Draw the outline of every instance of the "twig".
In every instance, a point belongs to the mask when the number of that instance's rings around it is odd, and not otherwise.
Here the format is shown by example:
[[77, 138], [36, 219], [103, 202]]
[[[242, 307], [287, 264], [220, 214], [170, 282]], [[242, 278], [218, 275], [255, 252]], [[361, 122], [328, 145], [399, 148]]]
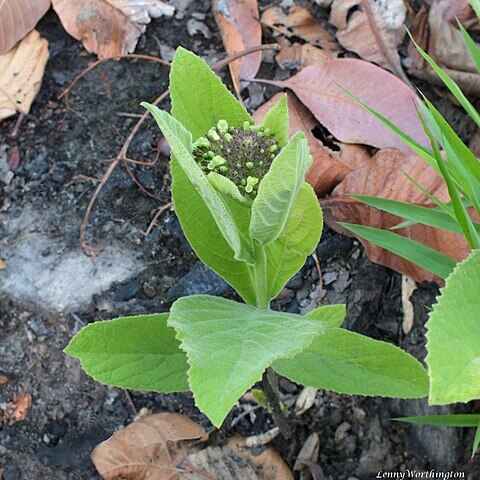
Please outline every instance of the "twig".
[[399, 68], [395, 61], [391, 56], [386, 46], [380, 31], [376, 23], [373, 11], [370, 4], [370, 0], [362, 0], [362, 5], [364, 9], [371, 30], [375, 38], [377, 44], [381, 52], [386, 59], [390, 66], [397, 76], [403, 80], [407, 85], [413, 88], [411, 83], [408, 78], [404, 73], [403, 69]]
[[10, 138], [14, 139], [17, 137], [20, 127], [22, 124], [26, 116], [25, 113], [23, 113], [21, 112], [18, 117], [12, 130], [9, 135]]
[[292, 429], [282, 411], [280, 405], [280, 401], [278, 397], [276, 380], [277, 378], [275, 372], [269, 367], [264, 373], [262, 379], [262, 388], [272, 413], [273, 418], [281, 433], [284, 438], [288, 439], [292, 437], [293, 433]]
[[173, 202], [169, 202], [158, 209], [146, 231], [141, 233], [143, 233], [146, 237], [147, 236], [151, 233], [151, 231], [157, 223], [158, 219], [162, 213], [173, 206]]

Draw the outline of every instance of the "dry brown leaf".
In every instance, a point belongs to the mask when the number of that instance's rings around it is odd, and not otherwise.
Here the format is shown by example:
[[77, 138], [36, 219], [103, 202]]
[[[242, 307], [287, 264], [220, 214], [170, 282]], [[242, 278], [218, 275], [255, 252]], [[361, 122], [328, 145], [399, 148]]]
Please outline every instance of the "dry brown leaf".
[[301, 6], [292, 6], [286, 16], [281, 7], [273, 6], [266, 9], [263, 13], [261, 19], [262, 24], [267, 26], [287, 37], [297, 37], [312, 45], [319, 47], [329, 52], [335, 52], [340, 49], [332, 34], [326, 29], [321, 24], [307, 9]]
[[456, 19], [460, 20], [464, 24], [474, 18], [475, 18], [475, 13], [468, 2], [468, 0], [433, 0], [432, 4], [436, 6], [439, 10], [444, 18], [452, 23], [456, 24]]
[[[357, 223], [387, 230], [399, 223], [399, 218], [368, 206], [348, 196], [352, 194], [361, 194], [407, 202], [412, 204], [433, 206], [423, 194], [407, 177], [405, 173], [413, 178], [428, 191], [444, 202], [450, 201], [443, 178], [421, 158], [413, 155], [407, 156], [394, 149], [383, 149], [373, 156], [366, 166], [347, 175], [335, 189], [330, 197], [321, 201], [324, 210], [326, 223], [337, 230], [343, 231], [335, 222]], [[417, 241], [454, 258], [459, 261], [465, 258], [471, 250], [462, 235], [417, 224], [395, 232]], [[369, 258], [376, 263], [386, 266], [409, 277], [418, 282], [435, 280], [440, 282], [439, 278], [417, 266], [381, 248], [359, 239], [364, 245]]]
[[17, 112], [28, 113], [35, 97], [39, 90], [47, 61], [49, 57], [47, 40], [41, 38], [37, 31], [33, 30], [12, 50], [6, 54], [0, 56], [0, 120], [13, 115]]
[[16, 423], [24, 420], [31, 405], [32, 399], [30, 394], [25, 390], [19, 395], [21, 396], [15, 398], [10, 402], [6, 404], [2, 407], [3, 413], [3, 422], [10, 426], [14, 425]]
[[[221, 33], [223, 42], [226, 50], [229, 54], [233, 54], [249, 48], [261, 45], [262, 41], [262, 32], [259, 20], [259, 16], [257, 0], [244, 0], [239, 2], [238, 0], [213, 0], [213, 8], [216, 21]], [[234, 87], [238, 95], [243, 87], [240, 80], [249, 80], [254, 78], [258, 71], [262, 60], [262, 52], [256, 52], [232, 62], [229, 66]]]
[[0, 270], [4, 270], [7, 269], [7, 264], [3, 261], [1, 257], [0, 258]]
[[[363, 59], [377, 64], [399, 75], [403, 73], [397, 46], [402, 42], [405, 35], [404, 23], [406, 12], [403, 0], [394, 0], [388, 5], [383, 2], [370, 2], [371, 20], [364, 9], [363, 0], [336, 0], [332, 3], [330, 22], [337, 27], [337, 40], [345, 49], [356, 53]], [[350, 14], [352, 8], [357, 10]]]
[[46, 12], [50, 8], [51, 0], [0, 0], [0, 56], [12, 49], [18, 41], [34, 28], [38, 21]]
[[418, 119], [414, 103], [417, 99], [416, 95], [397, 77], [377, 66], [365, 61], [356, 59], [334, 59], [322, 64], [316, 64], [306, 67], [295, 75], [284, 81], [261, 80], [279, 87], [291, 89], [324, 127], [338, 140], [345, 143], [364, 144], [380, 148], [394, 147], [409, 154], [410, 149], [391, 131], [362, 107], [355, 102], [343, 91], [341, 86], [370, 106], [387, 117], [418, 142], [427, 147], [429, 142]]
[[[298, 99], [292, 92], [287, 94], [289, 113], [289, 120], [290, 136], [300, 130], [304, 132], [313, 158], [313, 162], [306, 179], [314, 188], [318, 196], [323, 196], [332, 191], [335, 186], [342, 181], [347, 174], [363, 166], [371, 157], [366, 147], [361, 145], [333, 144], [334, 150], [327, 147], [313, 134], [313, 130], [318, 127], [318, 123], [310, 112]], [[284, 94], [279, 93], [259, 108], [253, 115], [256, 122], [260, 121], [268, 110], [280, 100]]]
[[[433, 3], [428, 14], [428, 29], [424, 18], [427, 11], [419, 12], [422, 16], [416, 23], [413, 34], [415, 39], [420, 41], [420, 45], [427, 50], [432, 57], [442, 68], [448, 74], [456, 81], [466, 95], [480, 96], [480, 76], [472, 59], [459, 29], [445, 18], [439, 5]], [[409, 73], [443, 87], [443, 83], [426, 62], [421, 59], [414, 52], [415, 47], [410, 44], [409, 51], [413, 64], [409, 71]]]
[[185, 416], [172, 413], [162, 413], [145, 417], [132, 423], [112, 436], [107, 440], [99, 444], [93, 451], [91, 457], [96, 468], [105, 480], [113, 480], [120, 477], [130, 480], [170, 480], [178, 477], [177, 462], [185, 457], [186, 451], [182, 441], [196, 439], [206, 436], [203, 428]]
[[323, 63], [332, 58], [326, 51], [307, 43], [304, 44], [296, 43], [291, 44], [288, 40], [279, 37], [278, 42], [281, 47], [280, 52], [276, 55], [275, 60], [281, 69], [295, 69], [299, 70], [306, 66], [318, 63]]
[[82, 41], [86, 50], [97, 54], [100, 59], [114, 56], [123, 55], [133, 52], [140, 36], [145, 30], [151, 18], [157, 18], [164, 15], [169, 16], [173, 15], [174, 7], [160, 0], [52, 0], [52, 4], [66, 31], [76, 39]]

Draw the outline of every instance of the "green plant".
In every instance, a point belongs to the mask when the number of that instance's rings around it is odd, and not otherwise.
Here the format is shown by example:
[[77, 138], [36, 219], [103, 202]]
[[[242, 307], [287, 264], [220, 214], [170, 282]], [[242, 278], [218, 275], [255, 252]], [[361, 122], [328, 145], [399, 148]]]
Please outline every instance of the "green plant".
[[[356, 100], [400, 137], [414, 151], [436, 170], [444, 179], [451, 201], [445, 204], [411, 179], [437, 207], [432, 208], [380, 198], [356, 195], [352, 196], [372, 207], [376, 208], [406, 219], [391, 230], [418, 223], [455, 232], [464, 236], [472, 250], [468, 258], [458, 265], [454, 259], [424, 245], [393, 232], [360, 225], [341, 224], [355, 234], [400, 256], [446, 279], [446, 283], [431, 312], [427, 324], [427, 361], [430, 381], [429, 404], [434, 405], [464, 402], [480, 398], [480, 302], [478, 291], [480, 280], [480, 224], [471, 219], [480, 216], [480, 162], [430, 101], [422, 95], [424, 101], [418, 103], [417, 112], [431, 144], [431, 150], [423, 147], [398, 128], [392, 122], [357, 99]], [[417, 49], [476, 124], [480, 128], [480, 115], [458, 86], [425, 51], [416, 45]], [[473, 448], [474, 454], [480, 442], [480, 423], [477, 415], [410, 417], [404, 421], [436, 425], [459, 426], [477, 426], [477, 431]], [[462, 25], [458, 22], [467, 47], [480, 73], [480, 52], [470, 36]], [[476, 12], [480, 15], [480, 1], [470, 0]]]
[[143, 104], [153, 115], [171, 148], [172, 193], [176, 212], [186, 236], [199, 258], [233, 287], [245, 303], [204, 295], [196, 295], [177, 299], [168, 313], [122, 318], [88, 325], [73, 338], [65, 351], [80, 360], [87, 373], [100, 382], [125, 388], [165, 392], [192, 391], [197, 405], [216, 426], [220, 426], [231, 408], [246, 391], [263, 378], [263, 390], [278, 424], [282, 427], [282, 414], [276, 398], [276, 373], [281, 374], [298, 383], [348, 394], [375, 395], [398, 397], [423, 397], [429, 391], [426, 372], [418, 361], [397, 347], [340, 328], [345, 315], [345, 305], [322, 306], [304, 316], [270, 310], [270, 302], [304, 263], [319, 241], [322, 228], [322, 214], [315, 194], [304, 178], [311, 161], [305, 136], [299, 131], [290, 140], [286, 98], [272, 108], [259, 125], [254, 125], [248, 113], [200, 58], [179, 47], [172, 63], [170, 81], [172, 115], [149, 104]]

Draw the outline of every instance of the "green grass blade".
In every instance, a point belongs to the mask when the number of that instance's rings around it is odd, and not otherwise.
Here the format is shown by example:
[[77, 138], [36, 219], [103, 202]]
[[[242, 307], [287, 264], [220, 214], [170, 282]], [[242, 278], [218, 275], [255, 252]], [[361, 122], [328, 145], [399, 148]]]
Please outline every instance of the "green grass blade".
[[[462, 230], [457, 223], [452, 217], [437, 209], [422, 206], [388, 199], [361, 195], [349, 195], [352, 197], [370, 206], [387, 212], [406, 219], [414, 224], [418, 223], [441, 229], [450, 231], [461, 234]], [[395, 229], [402, 228], [397, 225]]]
[[467, 112], [474, 122], [480, 127], [480, 116], [475, 108], [463, 93], [461, 89], [451, 77], [446, 73], [442, 69], [415, 41], [408, 29], [407, 32], [417, 49], [422, 56], [429, 64], [434, 71]]
[[477, 427], [472, 448], [472, 454], [471, 458], [473, 459], [477, 451], [480, 444], [480, 421]]
[[431, 131], [426, 122], [424, 117], [419, 112], [419, 118], [422, 123], [424, 129], [431, 142], [432, 149], [434, 153], [438, 166], [446, 184], [450, 196], [457, 221], [465, 237], [472, 248], [480, 248], [480, 238], [460, 198], [459, 193], [451, 175], [450, 174], [447, 164], [441, 155]]
[[468, 1], [474, 10], [478, 18], [479, 16], [480, 18], [480, 0], [468, 0]]
[[436, 415], [416, 416], [395, 418], [392, 420], [408, 423], [413, 423], [423, 425], [439, 426], [462, 427], [477, 427], [480, 422], [480, 414], [447, 414], [445, 415]]
[[452, 258], [426, 246], [418, 242], [389, 231], [385, 231], [377, 228], [354, 224], [339, 222], [339, 224], [356, 235], [397, 255], [433, 273], [442, 278], [446, 278], [451, 272], [456, 264], [456, 261]]
[[469, 51], [470, 55], [476, 66], [480, 72], [480, 52], [472, 38], [457, 18], [457, 23], [464, 39], [464, 41]]

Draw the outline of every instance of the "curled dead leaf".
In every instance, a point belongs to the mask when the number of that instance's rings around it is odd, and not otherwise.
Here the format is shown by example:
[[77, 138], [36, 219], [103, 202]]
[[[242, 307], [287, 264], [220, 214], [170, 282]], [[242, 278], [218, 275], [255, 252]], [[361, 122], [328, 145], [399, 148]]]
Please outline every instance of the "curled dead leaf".
[[13, 49], [6, 54], [0, 56], [0, 120], [8, 117], [14, 115], [17, 111], [26, 114], [28, 113], [36, 95], [39, 90], [43, 76], [45, 67], [49, 56], [47, 40], [43, 39], [36, 30], [33, 30]]
[[[317, 121], [311, 113], [298, 99], [293, 93], [289, 92], [287, 96], [288, 103], [290, 136], [300, 130], [305, 133], [313, 161], [311, 168], [307, 174], [306, 179], [313, 187], [320, 197], [332, 191], [335, 186], [350, 172], [359, 168], [367, 163], [371, 156], [365, 146], [356, 144], [352, 145], [332, 142], [329, 149], [323, 142], [313, 134], [319, 129]], [[260, 121], [268, 110], [280, 100], [284, 94], [280, 92], [259, 108], [253, 116], [256, 122]]]
[[[262, 41], [262, 34], [258, 9], [257, 0], [246, 0], [240, 1], [234, 0], [213, 0], [213, 9], [216, 21], [219, 28], [226, 51], [230, 54], [237, 53], [245, 49], [261, 45]], [[236, 60], [229, 65], [234, 87], [238, 95], [242, 89], [241, 80], [249, 80], [254, 78], [260, 67], [262, 59], [262, 52], [256, 52]]]
[[160, 0], [52, 0], [53, 7], [66, 31], [76, 39], [82, 41], [86, 51], [98, 54], [99, 59], [122, 55], [133, 52], [140, 36], [145, 30], [152, 18], [157, 18], [164, 15], [171, 16], [174, 12], [174, 7]]
[[31, 405], [32, 401], [31, 395], [25, 390], [19, 395], [21, 396], [16, 397], [10, 402], [4, 405], [1, 409], [3, 412], [3, 422], [10, 426], [14, 425], [16, 423], [24, 420]]
[[311, 45], [319, 47], [331, 53], [339, 50], [339, 47], [332, 34], [304, 7], [295, 5], [290, 8], [288, 15], [284, 13], [281, 7], [273, 6], [266, 9], [261, 16], [261, 23], [280, 33], [288, 38], [295, 37], [300, 38]]
[[[375, 2], [368, 0], [366, 6], [364, 0], [335, 0], [332, 5], [330, 21], [338, 29], [336, 34], [338, 42], [347, 50], [357, 53], [361, 58], [377, 64], [395, 73], [402, 78], [404, 76], [398, 52], [398, 47], [405, 35], [404, 21], [406, 14], [406, 10], [403, 0], [392, 0], [388, 2]], [[368, 12], [365, 7], [369, 8]]]
[[416, 95], [398, 78], [381, 68], [363, 60], [346, 59], [334, 59], [322, 64], [310, 65], [285, 81], [261, 80], [263, 82], [292, 90], [323, 126], [338, 140], [345, 143], [364, 144], [380, 148], [394, 147], [406, 153], [412, 152], [396, 135], [348, 96], [342, 88], [346, 89], [371, 107], [389, 118], [400, 128], [422, 145], [428, 146], [429, 142], [423, 130], [415, 109]]
[[25, 35], [33, 29], [39, 20], [46, 12], [50, 8], [51, 0], [0, 0], [0, 55], [4, 54], [12, 49], [18, 41], [22, 39]]
[[[338, 231], [343, 231], [336, 222], [356, 223], [386, 230], [398, 224], [401, 220], [397, 217], [370, 207], [350, 197], [349, 194], [359, 194], [391, 199], [426, 206], [433, 206], [430, 201], [407, 177], [405, 173], [413, 178], [428, 191], [444, 202], [449, 201], [448, 192], [441, 176], [421, 158], [413, 155], [406, 155], [394, 149], [383, 149], [376, 153], [365, 166], [347, 175], [328, 198], [321, 200], [327, 224]], [[454, 258], [459, 261], [465, 258], [471, 250], [463, 236], [455, 233], [433, 228], [420, 224], [416, 224], [395, 232], [417, 241]], [[442, 281], [431, 273], [381, 248], [360, 239], [371, 261], [388, 267], [409, 277], [418, 282], [425, 281]]]

